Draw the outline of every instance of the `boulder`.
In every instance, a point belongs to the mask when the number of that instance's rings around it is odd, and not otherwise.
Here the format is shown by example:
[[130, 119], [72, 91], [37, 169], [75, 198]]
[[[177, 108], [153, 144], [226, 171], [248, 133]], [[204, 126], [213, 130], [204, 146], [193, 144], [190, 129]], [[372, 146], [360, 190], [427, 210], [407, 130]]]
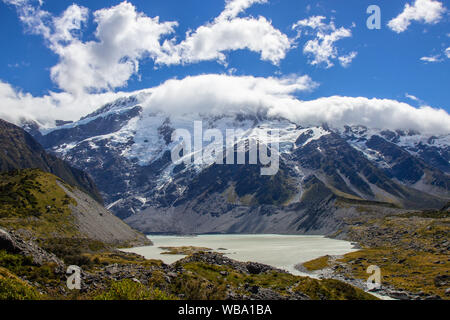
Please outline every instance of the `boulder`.
[[444, 287], [449, 285], [450, 283], [450, 276], [448, 275], [439, 275], [434, 278], [434, 283], [436, 287]]

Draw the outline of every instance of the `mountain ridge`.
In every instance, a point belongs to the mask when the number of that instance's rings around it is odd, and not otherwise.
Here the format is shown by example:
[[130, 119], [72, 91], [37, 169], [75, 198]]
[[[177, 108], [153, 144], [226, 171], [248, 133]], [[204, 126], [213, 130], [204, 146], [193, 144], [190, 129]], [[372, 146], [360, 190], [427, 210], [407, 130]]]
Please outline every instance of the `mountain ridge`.
[[83, 190], [89, 194], [100, 203], [104, 202], [92, 178], [81, 170], [73, 167], [66, 162], [49, 153], [45, 152], [44, 148], [28, 133], [19, 127], [0, 119], [0, 147], [2, 151], [0, 154], [0, 171], [6, 171], [29, 168], [38, 168], [42, 170], [56, 175], [67, 182], [76, 186]]
[[[108, 206], [116, 215], [127, 220], [137, 227], [148, 224], [144, 220], [154, 221], [155, 227], [144, 231], [151, 232], [161, 229], [156, 224], [166, 225], [171, 219], [188, 225], [187, 230], [195, 232], [195, 217], [201, 220], [208, 216], [233, 215], [234, 210], [248, 213], [266, 206], [276, 207], [278, 211], [289, 211], [289, 205], [307, 203], [308, 197], [317, 198], [315, 203], [326, 200], [319, 195], [321, 188], [333, 196], [362, 202], [381, 203], [385, 207], [412, 209], [439, 208], [450, 199], [450, 135], [432, 136], [422, 135], [412, 130], [371, 129], [363, 126], [347, 126], [336, 129], [325, 124], [320, 126], [303, 126], [281, 117], [268, 116], [263, 109], [254, 114], [246, 112], [227, 112], [222, 115], [194, 114], [172, 115], [159, 110], [148, 110], [138, 97], [130, 97], [104, 106], [80, 121], [43, 131], [44, 135], [35, 137], [50, 151], [69, 161], [73, 165], [87, 171], [94, 177]], [[280, 170], [276, 176], [268, 180], [257, 175], [258, 166], [221, 165], [176, 165], [171, 162], [170, 151], [173, 145], [169, 138], [175, 129], [185, 129], [192, 133], [194, 120], [203, 120], [203, 129], [217, 128], [224, 133], [226, 128], [242, 129], [244, 133], [239, 139], [244, 140], [275, 128], [280, 130], [279, 142], [281, 158]], [[278, 227], [269, 228], [261, 227], [240, 231], [251, 232], [259, 230], [286, 232]], [[234, 229], [213, 230], [213, 223], [210, 231], [205, 225], [201, 232], [230, 232]], [[191, 219], [184, 219], [177, 211], [195, 214]], [[110, 127], [108, 132], [101, 131], [102, 127]], [[172, 212], [172, 216], [163, 216], [168, 212]], [[212, 201], [207, 206], [201, 202]], [[319, 214], [313, 210], [309, 215]], [[303, 215], [297, 212], [297, 219]], [[83, 137], [76, 135], [82, 131]]]

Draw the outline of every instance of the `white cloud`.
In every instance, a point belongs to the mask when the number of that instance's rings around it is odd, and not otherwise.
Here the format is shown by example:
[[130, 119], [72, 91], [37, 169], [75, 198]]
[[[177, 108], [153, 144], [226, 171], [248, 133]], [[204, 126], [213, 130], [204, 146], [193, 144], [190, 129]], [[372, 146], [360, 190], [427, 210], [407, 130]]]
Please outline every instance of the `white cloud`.
[[[118, 98], [144, 92], [152, 92], [151, 99], [152, 107], [174, 113], [178, 111], [183, 112], [204, 110], [204, 112], [215, 112], [219, 113], [231, 106], [235, 108], [244, 108], [246, 103], [254, 106], [273, 99], [282, 100], [295, 92], [312, 90], [318, 86], [309, 76], [293, 76], [278, 78], [261, 78], [249, 76], [241, 77], [211, 74], [194, 77], [188, 77], [182, 80], [169, 80], [157, 87], [129, 93], [121, 92], [115, 93], [111, 92], [96, 94], [85, 93], [77, 95], [51, 92], [41, 97], [35, 97], [28, 93], [24, 93], [7, 83], [0, 81], [0, 99], [2, 103], [0, 109], [0, 118], [19, 124], [23, 119], [36, 121], [47, 128], [53, 126], [56, 119], [69, 120], [76, 120], [98, 108], [102, 105]], [[207, 96], [216, 97], [209, 101]]]
[[81, 29], [82, 24], [86, 22], [88, 18], [89, 10], [86, 8], [77, 5], [73, 4], [68, 7], [60, 17], [54, 17], [53, 19], [54, 33], [50, 35], [47, 35], [53, 46], [57, 47], [60, 42], [71, 42], [79, 38], [73, 33]]
[[325, 65], [326, 68], [330, 68], [334, 65], [333, 60], [338, 59], [341, 64], [346, 68], [356, 56], [358, 52], [352, 52], [347, 55], [340, 56], [337, 48], [334, 44], [339, 40], [352, 36], [351, 30], [343, 27], [337, 28], [332, 20], [329, 24], [323, 22], [326, 18], [322, 16], [313, 16], [306, 19], [300, 20], [294, 24], [293, 23], [292, 30], [297, 30], [299, 38], [303, 34], [308, 36], [310, 34], [308, 28], [313, 30], [314, 39], [307, 41], [303, 48], [304, 54], [310, 56], [311, 60], [308, 62], [312, 65]]
[[110, 92], [98, 94], [83, 94], [75, 96], [69, 93], [60, 93], [50, 92], [49, 94], [39, 97], [34, 96], [28, 93], [25, 93], [0, 80], [0, 99], [1, 103], [0, 112], [0, 118], [18, 124], [23, 120], [32, 120], [36, 121], [45, 127], [49, 127], [53, 126], [56, 119], [69, 120], [77, 120], [82, 116], [88, 114], [102, 105], [123, 96], [127, 96], [131, 94], [120, 92], [114, 93]]
[[81, 94], [86, 91], [108, 90], [126, 85], [131, 76], [138, 72], [140, 60], [145, 57], [155, 58], [164, 54], [160, 42], [160, 38], [173, 33], [177, 22], [160, 22], [159, 17], [151, 18], [137, 11], [133, 5], [125, 1], [113, 7], [99, 10], [93, 13], [94, 21], [97, 25], [95, 33], [96, 41], [83, 42], [80, 38], [81, 28], [88, 18], [88, 9], [74, 4], [68, 7], [60, 17], [53, 17], [47, 12], [43, 10], [34, 2], [25, 0], [3, 0], [16, 6], [20, 19], [31, 32], [42, 35], [48, 43], [49, 48], [59, 56], [59, 63], [51, 68], [51, 78], [62, 89], [70, 93]]
[[291, 47], [291, 43], [288, 37], [272, 26], [270, 22], [265, 18], [261, 16], [257, 18], [234, 18], [230, 20], [216, 20], [215, 22], [200, 27], [192, 33], [187, 35], [186, 39], [180, 43], [172, 46], [168, 51], [167, 59], [157, 59], [156, 63], [167, 64], [192, 63], [209, 60], [217, 60], [222, 63], [226, 64], [226, 59], [225, 52], [243, 49], [247, 49], [251, 51], [260, 53], [261, 59], [277, 65], [285, 57], [286, 53]]
[[51, 15], [47, 12], [40, 9], [41, 1], [25, 0], [3, 0], [4, 3], [11, 5], [16, 7], [19, 18], [26, 28], [26, 31], [35, 34], [41, 34], [45, 38], [49, 37], [51, 32], [50, 28], [47, 24], [51, 19]]
[[406, 31], [412, 21], [415, 21], [427, 24], [435, 24], [441, 21], [446, 9], [441, 2], [433, 0], [415, 0], [414, 5], [406, 4], [403, 11], [403, 12], [393, 19], [388, 22], [388, 27], [394, 31], [400, 33]]
[[345, 68], [349, 66], [353, 60], [357, 55], [357, 52], [354, 51], [345, 56], [341, 56], [338, 58], [341, 65]]
[[245, 49], [255, 52], [260, 53], [261, 60], [268, 61], [276, 65], [286, 56], [286, 52], [291, 48], [291, 42], [287, 36], [272, 26], [271, 22], [264, 17], [260, 16], [258, 18], [250, 17], [239, 18], [238, 15], [254, 4], [257, 3], [267, 3], [267, 0], [227, 0], [225, 10], [210, 23], [200, 26], [195, 31], [187, 32], [185, 40], [179, 43], [172, 41], [166, 41], [163, 45], [167, 52], [167, 56], [159, 57], [155, 63], [164, 64], [168, 64], [193, 63], [210, 60], [216, 60], [222, 64], [226, 64], [226, 52]]
[[[73, 4], [58, 17], [51, 16], [32, 1], [24, 0], [3, 0], [17, 7], [20, 17], [28, 31], [42, 35], [51, 49], [58, 54], [60, 61], [51, 70], [52, 79], [67, 92], [57, 93], [51, 92], [41, 97], [34, 97], [0, 81], [0, 117], [18, 124], [22, 118], [36, 120], [47, 126], [52, 125], [55, 119], [74, 120], [94, 110], [103, 104], [131, 93], [90, 93], [102, 89], [110, 90], [125, 85], [132, 75], [138, 73], [140, 60], [148, 56], [161, 65], [169, 64], [190, 63], [205, 60], [218, 60], [226, 64], [225, 53], [232, 50], [247, 49], [259, 53], [262, 59], [277, 64], [293, 45], [288, 37], [273, 27], [270, 21], [263, 17], [239, 17], [247, 8], [256, 3], [263, 4], [267, 0], [227, 0], [224, 11], [214, 20], [187, 34], [185, 40], [178, 43], [172, 38], [177, 22], [160, 22], [158, 17], [152, 18], [138, 12], [132, 4], [125, 2], [110, 8], [99, 10], [93, 13], [96, 28], [94, 41], [83, 41], [81, 35], [84, 25], [90, 17], [87, 9]], [[147, 108], [164, 110], [171, 113], [180, 112], [220, 113], [242, 110], [256, 111], [264, 108], [272, 115], [281, 115], [301, 124], [319, 124], [326, 122], [333, 126], [357, 124], [390, 129], [414, 129], [425, 132], [437, 133], [448, 133], [450, 126], [450, 117], [447, 112], [429, 107], [415, 108], [399, 101], [335, 96], [309, 101], [299, 101], [295, 93], [314, 89], [318, 85], [307, 76], [274, 77], [232, 76], [214, 74], [190, 77], [180, 80], [168, 80], [160, 86], [147, 90], [152, 93], [146, 103]], [[314, 36], [304, 47], [304, 52], [312, 57], [311, 64], [324, 64], [329, 68], [336, 60], [346, 67], [356, 57], [356, 52], [340, 55], [335, 45], [336, 41], [351, 36], [351, 29], [337, 28], [333, 21], [326, 24], [321, 16], [298, 21], [292, 28], [301, 33]]]
[[[370, 99], [362, 97], [351, 97], [335, 96], [308, 101], [301, 101], [294, 94], [299, 91], [310, 90], [317, 85], [307, 76], [300, 77], [280, 78], [238, 77], [223, 75], [211, 74], [185, 78], [181, 80], [170, 80], [155, 88], [151, 88], [152, 94], [143, 105], [148, 111], [162, 110], [171, 114], [190, 113], [213, 114], [221, 114], [240, 111], [253, 113], [266, 109], [269, 115], [285, 117], [301, 125], [319, 125], [325, 122], [336, 128], [340, 128], [346, 125], [355, 125], [359, 124], [374, 128], [397, 129], [414, 129], [424, 133], [437, 134], [450, 133], [450, 116], [445, 110], [432, 108], [428, 106], [417, 108], [405, 103], [387, 99]], [[183, 104], [183, 108], [178, 107]]]
[[306, 19], [300, 20], [293, 24], [292, 27], [293, 30], [297, 30], [301, 33], [302, 28], [307, 27], [314, 29], [322, 28], [326, 28], [329, 26], [323, 22], [322, 21], [326, 19], [324, 16], [313, 16]]
[[236, 17], [241, 13], [250, 7], [254, 4], [264, 4], [268, 2], [268, 0], [226, 0], [226, 4], [225, 8], [216, 20], [227, 20], [232, 19]]
[[116, 6], [106, 9], [102, 9], [94, 12], [94, 20], [97, 25], [95, 35], [98, 41], [83, 42], [76, 40], [65, 46], [58, 46], [54, 49], [60, 57], [60, 62], [50, 70], [52, 78], [63, 89], [70, 92], [78, 92], [83, 89], [110, 89], [125, 86], [132, 75], [137, 74], [139, 69], [139, 61], [145, 57], [156, 58], [163, 55], [163, 50], [160, 44], [160, 37], [173, 33], [176, 22], [160, 22], [159, 17], [151, 18], [139, 13], [133, 5], [127, 2], [123, 2]]
[[434, 55], [421, 57], [420, 60], [426, 63], [435, 63], [442, 62], [446, 59], [444, 58], [449, 58], [450, 60], [450, 46], [442, 51], [442, 53]]
[[7, 3], [15, 6], [21, 20], [30, 32], [42, 35], [47, 42], [50, 49], [59, 56], [59, 63], [51, 68], [51, 79], [63, 90], [77, 94], [107, 90], [125, 86], [132, 76], [138, 74], [140, 61], [148, 57], [152, 59], [159, 65], [185, 64], [208, 60], [216, 60], [226, 65], [225, 52], [244, 49], [260, 53], [262, 60], [277, 64], [285, 57], [286, 53], [291, 47], [291, 42], [287, 36], [273, 27], [270, 21], [263, 17], [254, 18], [250, 17], [239, 18], [238, 15], [254, 4], [265, 4], [268, 0], [227, 0], [223, 12], [214, 20], [187, 34], [185, 40], [177, 44], [174, 32], [178, 22], [160, 22], [159, 17], [149, 17], [137, 11], [134, 5], [125, 1], [115, 6], [93, 12], [94, 22], [97, 26], [94, 36], [96, 40], [83, 42], [80, 35], [89, 17], [88, 9], [74, 4], [68, 7], [60, 17], [54, 17], [48, 12], [42, 10], [38, 2], [31, 0], [2, 0]]
[[416, 101], [420, 101], [420, 99], [413, 95], [406, 93], [405, 92], [405, 97], [411, 100]]
[[276, 105], [282, 105], [285, 101], [288, 105], [293, 99], [293, 93], [312, 90], [318, 86], [309, 76], [294, 76], [277, 78], [271, 77], [266, 78], [249, 76], [233, 76], [214, 74], [207, 74], [198, 76], [190, 76], [180, 80], [168, 80], [161, 85], [151, 89], [152, 94], [145, 105], [153, 111], [159, 110], [174, 114], [194, 113], [217, 114], [240, 111], [256, 112], [258, 109]]
[[[148, 98], [141, 103], [148, 112], [160, 110], [175, 115], [196, 113], [217, 115], [229, 112], [244, 112], [255, 113], [265, 109], [271, 116], [283, 116], [301, 125], [319, 125], [325, 122], [335, 128], [359, 124], [377, 128], [396, 129], [414, 129], [424, 133], [435, 134], [450, 134], [450, 116], [446, 111], [425, 106], [418, 108], [413, 107], [408, 104], [389, 99], [370, 99], [362, 97], [352, 97], [334, 96], [308, 101], [301, 101], [296, 97], [296, 93], [314, 89], [318, 85], [307, 76], [293, 76], [286, 78], [267, 78], [248, 76], [233, 76], [213, 74], [207, 74], [176, 80], [169, 80], [159, 86], [146, 90]], [[48, 125], [55, 119], [75, 120], [99, 107], [103, 104], [126, 94], [122, 93], [109, 93], [76, 97], [66, 93], [52, 93], [43, 97], [36, 97], [15, 91], [10, 85], [0, 82], [0, 99], [2, 103], [0, 117], [17, 123], [21, 117], [37, 120]]]
[[308, 101], [298, 101], [288, 108], [283, 108], [275, 109], [272, 111], [288, 117], [294, 121], [301, 123], [319, 124], [325, 122], [329, 123], [332, 127], [342, 127], [347, 124], [352, 125], [358, 124], [373, 128], [400, 129], [414, 129], [424, 133], [435, 134], [446, 134], [450, 133], [450, 116], [444, 109], [437, 109], [427, 106], [415, 108], [405, 103], [387, 99], [370, 99], [363, 97], [351, 97], [334, 96]]
[[421, 61], [428, 63], [434, 63], [443, 61], [440, 55], [436, 55], [432, 56], [425, 56], [420, 58]]

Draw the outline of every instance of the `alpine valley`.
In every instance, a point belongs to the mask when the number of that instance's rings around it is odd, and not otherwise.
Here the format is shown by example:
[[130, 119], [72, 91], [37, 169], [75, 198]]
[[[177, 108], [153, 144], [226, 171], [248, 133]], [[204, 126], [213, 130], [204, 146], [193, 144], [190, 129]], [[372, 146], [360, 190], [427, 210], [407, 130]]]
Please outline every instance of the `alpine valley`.
[[[148, 311], [173, 316], [269, 315], [280, 316], [280, 311], [298, 314], [306, 304], [269, 304], [266, 300], [450, 300], [450, 5], [450, 1], [436, 0], [368, 1], [228, 0], [204, 1], [148, 1], [142, 0], [86, 1], [0, 0], [0, 43], [0, 231], [0, 315], [4, 314], [4, 300], [188, 300], [167, 304], [139, 304]], [[258, 304], [250, 302], [207, 304], [198, 300], [263, 300]], [[131, 311], [122, 304], [114, 303], [97, 310]], [[325, 311], [336, 313], [337, 303], [331, 308], [310, 304], [315, 313]], [[17, 313], [16, 302], [10, 306]]]
[[[230, 111], [221, 114], [182, 112], [173, 114], [147, 106], [152, 92], [142, 92], [109, 103], [75, 122], [58, 121], [53, 128], [42, 128], [35, 122], [23, 122], [22, 126], [49, 152], [65, 160], [73, 166], [86, 172], [93, 178], [108, 208], [133, 227], [144, 233], [250, 233], [329, 234], [342, 229], [345, 218], [360, 216], [373, 211], [386, 214], [422, 209], [440, 209], [450, 201], [450, 135], [432, 136], [411, 130], [391, 130], [354, 125], [334, 128], [326, 124], [313, 126], [302, 123], [295, 123], [283, 117], [269, 115], [265, 109]], [[203, 129], [216, 128], [222, 131], [224, 138], [226, 128], [241, 129], [238, 141], [259, 137], [258, 133], [278, 129], [280, 158], [278, 174], [271, 176], [260, 176], [260, 165], [174, 164], [171, 160], [171, 149], [175, 146], [170, 137], [175, 129], [187, 129], [192, 133], [195, 120], [202, 120]]]

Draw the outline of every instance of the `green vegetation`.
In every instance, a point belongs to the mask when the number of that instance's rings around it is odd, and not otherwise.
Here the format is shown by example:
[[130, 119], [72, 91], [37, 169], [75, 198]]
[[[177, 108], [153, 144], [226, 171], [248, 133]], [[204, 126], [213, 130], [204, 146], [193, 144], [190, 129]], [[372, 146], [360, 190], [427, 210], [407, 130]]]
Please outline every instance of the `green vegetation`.
[[450, 277], [449, 241], [450, 227], [449, 211], [430, 210], [421, 212], [412, 212], [396, 215], [390, 215], [383, 217], [376, 217], [372, 215], [348, 221], [347, 238], [352, 241], [358, 241], [364, 249], [346, 254], [343, 258], [330, 263], [329, 259], [325, 265], [324, 257], [313, 260], [303, 264], [310, 270], [317, 270], [325, 268], [329, 263], [334, 268], [336, 273], [359, 279], [367, 279], [368, 275], [366, 271], [369, 265], [376, 265], [380, 267], [383, 285], [410, 292], [416, 294], [437, 295], [444, 299], [450, 298], [445, 292], [450, 286], [449, 281], [439, 281]]
[[[219, 298], [225, 296], [225, 289], [227, 285], [241, 289], [237, 291], [243, 294], [249, 294], [245, 288], [247, 286], [253, 286], [269, 288], [282, 295], [287, 295], [293, 292], [302, 292], [307, 294], [313, 299], [328, 299], [332, 300], [351, 299], [377, 299], [373, 296], [366, 293], [362, 290], [337, 280], [318, 280], [306, 277], [295, 276], [291, 274], [272, 271], [265, 273], [248, 275], [237, 271], [227, 266], [223, 266], [213, 265], [201, 262], [183, 264], [183, 268], [192, 272], [180, 280], [184, 283], [191, 283], [190, 289], [204, 287], [209, 284], [214, 293], [213, 298]], [[194, 292], [203, 292], [197, 297], [203, 299], [210, 297], [204, 295], [204, 290], [194, 290]], [[183, 290], [183, 286], [179, 289]]]
[[329, 256], [327, 255], [309, 261], [302, 264], [308, 271], [312, 271], [321, 270], [329, 266]]
[[99, 252], [110, 248], [100, 241], [83, 238], [50, 238], [48, 239], [42, 239], [40, 242], [41, 247], [46, 250], [53, 253], [58, 257], [64, 261], [67, 265], [71, 265], [86, 266], [93, 264], [90, 258], [84, 255], [87, 253]]
[[109, 287], [105, 292], [98, 295], [94, 297], [94, 300], [173, 300], [177, 298], [174, 296], [168, 295], [159, 289], [157, 288], [149, 288], [139, 283], [129, 279], [118, 281], [112, 281]]
[[369, 294], [360, 289], [337, 280], [331, 279], [324, 279], [319, 281], [311, 278], [303, 277], [296, 286], [294, 290], [299, 291], [305, 293], [313, 299], [318, 300], [378, 300], [375, 296]]
[[37, 290], [29, 285], [6, 269], [1, 267], [0, 268], [0, 300], [36, 300], [41, 298], [41, 296]]
[[76, 205], [75, 200], [69, 197], [57, 183], [64, 184], [60, 179], [53, 175], [36, 169], [25, 169], [27, 170], [13, 171], [5, 173], [0, 173], [0, 227], [9, 228], [16, 230], [25, 230], [30, 232], [38, 238], [71, 237], [77, 236], [77, 231], [74, 224], [69, 205]]
[[132, 253], [127, 253], [115, 250], [117, 251], [104, 251], [92, 253], [83, 253], [83, 256], [91, 262], [85, 266], [92, 270], [97, 270], [101, 267], [113, 264], [126, 265], [137, 265], [147, 267], [159, 267], [163, 264], [161, 260], [146, 259], [139, 255]]
[[413, 217], [428, 218], [439, 219], [450, 218], [450, 211], [432, 210], [428, 210], [426, 211], [410, 212], [398, 215], [397, 217], [409, 218]]
[[449, 273], [450, 264], [446, 253], [442, 255], [416, 251], [387, 248], [372, 248], [347, 254], [338, 262], [348, 264], [352, 270], [351, 275], [357, 278], [363, 279], [367, 279], [368, 275], [366, 272], [368, 265], [376, 265], [381, 268], [382, 282], [383, 285], [388, 285], [414, 293], [422, 292], [426, 294], [434, 295], [438, 295], [445, 299], [445, 292], [447, 286], [440, 287], [436, 286], [435, 278]]
[[90, 195], [100, 203], [103, 201], [101, 196], [90, 177], [82, 171], [72, 167], [66, 162], [51, 154], [46, 153], [43, 147], [29, 134], [21, 128], [5, 121], [0, 119], [0, 155], [0, 172], [4, 172], [14, 170], [28, 168], [38, 168], [46, 172], [50, 172], [70, 184], [75, 186]]
[[55, 264], [47, 264], [40, 266], [33, 264], [30, 258], [24, 256], [19, 254], [12, 254], [8, 253], [4, 250], [0, 250], [0, 268], [6, 269], [17, 278], [25, 279], [31, 282], [36, 283], [43, 287], [56, 287], [60, 285], [61, 281], [60, 277], [55, 273]]

